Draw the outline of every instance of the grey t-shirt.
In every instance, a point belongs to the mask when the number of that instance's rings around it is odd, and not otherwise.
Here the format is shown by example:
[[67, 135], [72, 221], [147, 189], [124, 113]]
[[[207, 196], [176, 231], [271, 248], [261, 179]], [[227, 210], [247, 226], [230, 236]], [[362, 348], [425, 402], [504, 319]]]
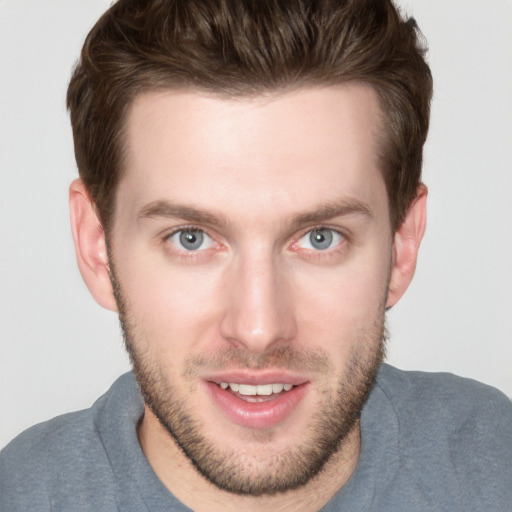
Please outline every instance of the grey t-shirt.
[[[361, 416], [362, 446], [359, 463], [350, 480], [324, 508], [322, 512], [348, 511], [411, 512], [421, 511], [472, 512], [512, 512], [512, 403], [498, 391], [479, 383], [449, 375], [401, 371], [382, 364], [377, 381]], [[88, 410], [62, 416], [33, 427], [16, 438], [0, 454], [0, 511], [83, 511], [178, 512], [191, 510], [173, 496], [159, 480], [149, 465], [138, 443], [135, 427], [143, 412], [143, 405], [133, 374], [126, 374], [116, 381], [110, 390]]]

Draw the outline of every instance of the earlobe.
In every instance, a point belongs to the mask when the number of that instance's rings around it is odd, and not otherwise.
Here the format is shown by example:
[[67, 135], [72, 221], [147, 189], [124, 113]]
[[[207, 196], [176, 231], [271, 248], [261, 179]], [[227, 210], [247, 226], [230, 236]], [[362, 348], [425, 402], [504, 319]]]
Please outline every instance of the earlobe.
[[70, 186], [69, 193], [70, 215], [71, 225], [78, 265], [82, 276], [90, 292], [99, 304], [109, 310], [117, 311], [117, 306], [113, 293], [110, 278], [108, 256], [105, 235], [94, 205], [82, 180], [77, 178]]
[[414, 275], [420, 244], [424, 234], [426, 226], [426, 202], [428, 190], [424, 184], [420, 184], [416, 197], [411, 204], [402, 223], [394, 236], [393, 251], [393, 261], [390, 282], [388, 290], [387, 308], [394, 306], [405, 292], [409, 285]]

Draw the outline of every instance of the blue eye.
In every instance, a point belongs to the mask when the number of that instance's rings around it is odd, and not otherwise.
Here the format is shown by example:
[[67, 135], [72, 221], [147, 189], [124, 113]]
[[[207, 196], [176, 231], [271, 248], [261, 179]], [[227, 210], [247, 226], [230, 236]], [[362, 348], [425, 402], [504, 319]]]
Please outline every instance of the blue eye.
[[186, 229], [175, 232], [170, 238], [170, 242], [179, 248], [188, 251], [195, 251], [207, 249], [212, 246], [212, 239], [207, 234], [200, 230], [196, 229]]
[[303, 248], [324, 251], [340, 244], [344, 238], [342, 234], [331, 229], [326, 228], [312, 229], [298, 240], [298, 245]]

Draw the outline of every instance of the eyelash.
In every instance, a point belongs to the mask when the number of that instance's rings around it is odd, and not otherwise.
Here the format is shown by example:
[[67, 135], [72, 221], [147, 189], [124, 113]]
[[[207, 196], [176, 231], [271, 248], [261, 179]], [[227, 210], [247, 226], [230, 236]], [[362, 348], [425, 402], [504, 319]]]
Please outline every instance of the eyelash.
[[212, 246], [218, 246], [222, 245], [215, 241], [215, 237], [211, 236], [205, 229], [194, 226], [180, 226], [162, 236], [162, 240], [168, 251], [172, 253], [174, 257], [175, 255], [185, 260], [196, 259], [207, 256], [204, 253], [210, 252], [210, 248], [194, 251], [184, 249], [180, 249], [171, 242], [171, 238], [178, 233], [189, 231], [198, 231], [205, 234], [207, 236], [212, 240]]
[[[288, 247], [294, 250], [300, 250], [307, 258], [331, 258], [337, 256], [345, 247], [349, 242], [349, 236], [344, 232], [338, 229], [323, 225], [310, 227], [300, 233]], [[185, 260], [196, 259], [207, 256], [211, 248], [194, 251], [184, 249], [180, 249], [170, 242], [171, 238], [178, 233], [186, 231], [198, 231], [203, 233], [212, 240], [212, 246], [218, 248], [222, 246], [219, 242], [204, 229], [197, 226], [189, 225], [191, 226], [180, 226], [165, 234], [162, 238], [163, 243], [168, 247], [172, 246], [166, 250]], [[300, 240], [313, 231], [321, 231], [328, 230], [340, 236], [342, 240], [332, 248], [330, 247], [324, 250], [319, 250], [303, 248], [298, 245]]]
[[[291, 245], [292, 248], [302, 251], [303, 255], [309, 258], [316, 258], [329, 259], [340, 255], [346, 248], [350, 241], [349, 235], [345, 232], [339, 229], [324, 225], [318, 225], [320, 226], [309, 227], [300, 234]], [[330, 231], [341, 237], [341, 241], [334, 246], [323, 250], [303, 248], [299, 246], [299, 241], [307, 235], [315, 231], [322, 231], [324, 230]]]

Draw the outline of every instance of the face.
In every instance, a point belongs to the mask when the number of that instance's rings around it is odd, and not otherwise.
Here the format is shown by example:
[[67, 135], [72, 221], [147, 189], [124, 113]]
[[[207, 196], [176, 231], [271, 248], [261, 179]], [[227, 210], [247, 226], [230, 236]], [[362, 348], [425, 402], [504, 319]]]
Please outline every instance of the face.
[[378, 102], [373, 90], [359, 84], [305, 89], [264, 98], [226, 99], [189, 92], [165, 92], [143, 95], [136, 100], [127, 118], [125, 171], [117, 192], [114, 226], [110, 242], [110, 264], [125, 337], [146, 403], [197, 469], [216, 486], [238, 494], [269, 494], [303, 485], [319, 471], [357, 425], [357, 419], [381, 360], [384, 316], [391, 265], [392, 246], [386, 189], [378, 164]]

